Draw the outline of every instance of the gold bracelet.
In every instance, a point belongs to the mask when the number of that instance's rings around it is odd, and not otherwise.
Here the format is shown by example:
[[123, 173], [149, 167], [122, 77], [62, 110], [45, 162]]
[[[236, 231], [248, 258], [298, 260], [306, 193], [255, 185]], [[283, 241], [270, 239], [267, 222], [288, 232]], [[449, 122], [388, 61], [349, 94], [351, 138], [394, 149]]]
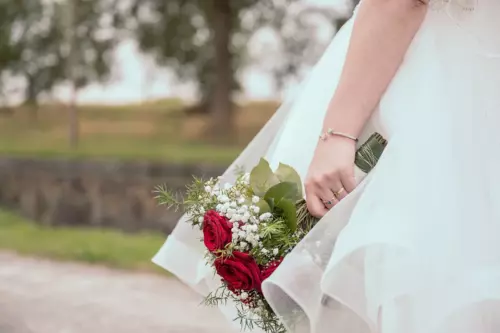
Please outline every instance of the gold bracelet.
[[345, 133], [334, 131], [333, 129], [329, 128], [328, 128], [327, 132], [324, 133], [319, 136], [322, 141], [326, 141], [327, 140], [329, 136], [338, 136], [342, 137], [358, 142], [358, 138], [357, 138]]

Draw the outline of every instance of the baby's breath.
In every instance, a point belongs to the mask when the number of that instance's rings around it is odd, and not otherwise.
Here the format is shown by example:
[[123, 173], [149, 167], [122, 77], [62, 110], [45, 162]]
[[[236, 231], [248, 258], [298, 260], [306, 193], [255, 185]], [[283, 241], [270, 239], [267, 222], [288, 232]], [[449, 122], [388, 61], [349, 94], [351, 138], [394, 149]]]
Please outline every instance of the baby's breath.
[[[189, 223], [202, 229], [206, 212], [215, 211], [229, 221], [232, 238], [230, 243], [225, 248], [212, 253], [207, 250], [204, 256], [205, 261], [208, 266], [213, 267], [216, 260], [231, 257], [234, 251], [249, 253], [256, 262], [262, 269], [270, 267], [290, 252], [313, 226], [318, 221], [309, 215], [304, 201], [297, 202], [298, 229], [293, 231], [288, 228], [284, 218], [277, 213], [269, 212], [261, 212], [258, 203], [264, 199], [254, 194], [251, 188], [249, 174], [241, 172], [233, 184], [228, 183], [220, 184], [220, 178], [204, 181], [198, 178], [194, 178], [193, 182], [187, 187], [185, 199], [180, 201], [177, 194], [169, 191], [164, 187], [159, 187], [155, 190], [157, 200], [162, 204], [177, 209], [182, 207], [187, 214]], [[285, 328], [271, 308], [262, 294], [256, 290], [248, 291], [229, 289], [223, 280], [221, 286], [206, 297], [204, 303], [211, 306], [224, 305], [231, 300], [236, 306], [239, 320], [243, 330], [251, 330], [257, 327], [268, 333], [285, 333]]]

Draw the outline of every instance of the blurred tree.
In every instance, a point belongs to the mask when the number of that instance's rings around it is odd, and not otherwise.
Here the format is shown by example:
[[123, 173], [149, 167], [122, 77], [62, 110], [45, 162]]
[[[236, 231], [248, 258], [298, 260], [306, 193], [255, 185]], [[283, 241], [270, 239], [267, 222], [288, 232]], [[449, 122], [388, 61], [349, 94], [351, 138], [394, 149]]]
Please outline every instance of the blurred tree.
[[[246, 48], [250, 39], [256, 31], [265, 27], [273, 29], [279, 36], [284, 36], [284, 23], [288, 16], [288, 10], [291, 5], [297, 3], [307, 6], [303, 0], [182, 0], [175, 1], [154, 0], [133, 0], [130, 28], [136, 33], [141, 49], [153, 55], [159, 64], [175, 70], [178, 78], [182, 80], [194, 81], [197, 85], [200, 97], [200, 104], [197, 109], [210, 112], [212, 116], [212, 132], [217, 135], [226, 135], [232, 130], [232, 95], [240, 88], [237, 78], [237, 70], [242, 67], [246, 59]], [[305, 49], [316, 41], [306, 32], [301, 30], [306, 24], [305, 19], [302, 25], [295, 26], [295, 30], [286, 32], [286, 46], [283, 51], [288, 53], [283, 57], [281, 69], [275, 73], [282, 78], [296, 71]], [[315, 14], [330, 15], [327, 11], [315, 10]], [[311, 10], [302, 14], [312, 13]], [[331, 23], [334, 17], [329, 17]]]
[[[8, 72], [10, 76], [25, 78], [25, 90], [24, 95], [25, 103], [37, 109], [40, 96], [45, 93], [50, 93], [57, 85], [70, 83], [77, 90], [92, 82], [105, 78], [109, 72], [110, 66], [110, 54], [117, 40], [117, 35], [113, 33], [114, 29], [115, 7], [116, 0], [82, 0], [74, 1], [73, 9], [68, 9], [74, 0], [47, 1], [33, 0], [2, 0], [0, 4], [0, 19], [6, 18], [2, 23], [10, 29], [3, 29], [0, 33], [0, 71]], [[68, 10], [75, 13], [72, 16]]]
[[41, 3], [35, 0], [17, 1], [5, 1], [0, 1], [0, 92], [2, 97], [8, 94], [7, 87], [4, 83], [4, 79], [7, 73], [12, 74], [22, 58], [23, 50], [24, 47], [23, 42], [27, 34], [29, 29], [33, 24], [41, 19], [42, 7]]
[[[336, 24], [339, 29], [350, 19], [350, 16], [346, 17], [342, 17], [337, 19]], [[351, 1], [353, 8], [354, 8], [359, 5], [359, 4], [361, 0], [351, 0]]]

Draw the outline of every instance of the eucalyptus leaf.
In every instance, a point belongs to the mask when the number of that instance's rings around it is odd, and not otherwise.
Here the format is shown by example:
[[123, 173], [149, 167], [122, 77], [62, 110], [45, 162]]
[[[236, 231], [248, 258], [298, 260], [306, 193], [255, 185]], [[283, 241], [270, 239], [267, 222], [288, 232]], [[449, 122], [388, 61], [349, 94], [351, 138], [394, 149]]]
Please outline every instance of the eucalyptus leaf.
[[[258, 207], [259, 207], [259, 214], [262, 214], [273, 211], [272, 210], [272, 208], [269, 204], [269, 203], [264, 200], [261, 199], [258, 203], [254, 204]], [[274, 207], [274, 202], [273, 205]]]
[[276, 204], [277, 208], [281, 209], [282, 210], [282, 214], [288, 227], [292, 232], [296, 231], [297, 227], [297, 221], [296, 206], [294, 202], [294, 201], [285, 198], [281, 200]]
[[253, 168], [250, 174], [250, 185], [255, 195], [263, 197], [267, 190], [273, 186], [279, 183], [279, 179], [277, 177], [272, 171], [268, 162], [262, 158], [257, 166]]
[[300, 177], [300, 176], [295, 169], [288, 165], [280, 163], [278, 168], [275, 173], [276, 177], [278, 178], [280, 182], [291, 182], [296, 184], [297, 186], [298, 195], [302, 198], [302, 181]]
[[297, 184], [290, 182], [283, 182], [278, 184], [277, 184], [272, 187], [265, 193], [264, 198], [267, 202], [269, 199], [273, 199], [276, 205], [283, 199], [289, 199], [293, 201], [299, 200], [300, 196], [298, 194]]
[[268, 205], [270, 208], [271, 213], [274, 210], [275, 206], [275, 202], [274, 198], [273, 198], [269, 197], [271, 198], [266, 198], [265, 201]]

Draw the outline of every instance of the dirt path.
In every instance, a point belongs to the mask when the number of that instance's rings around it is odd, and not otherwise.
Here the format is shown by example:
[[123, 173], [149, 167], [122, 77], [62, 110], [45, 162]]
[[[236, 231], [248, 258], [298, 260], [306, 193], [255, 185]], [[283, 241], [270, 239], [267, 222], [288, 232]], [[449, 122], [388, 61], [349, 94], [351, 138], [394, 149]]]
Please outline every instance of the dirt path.
[[7, 253], [0, 253], [0, 333], [160, 333], [235, 333], [217, 311], [199, 306], [200, 298], [177, 280], [148, 274], [130, 273], [98, 267], [27, 258]]

